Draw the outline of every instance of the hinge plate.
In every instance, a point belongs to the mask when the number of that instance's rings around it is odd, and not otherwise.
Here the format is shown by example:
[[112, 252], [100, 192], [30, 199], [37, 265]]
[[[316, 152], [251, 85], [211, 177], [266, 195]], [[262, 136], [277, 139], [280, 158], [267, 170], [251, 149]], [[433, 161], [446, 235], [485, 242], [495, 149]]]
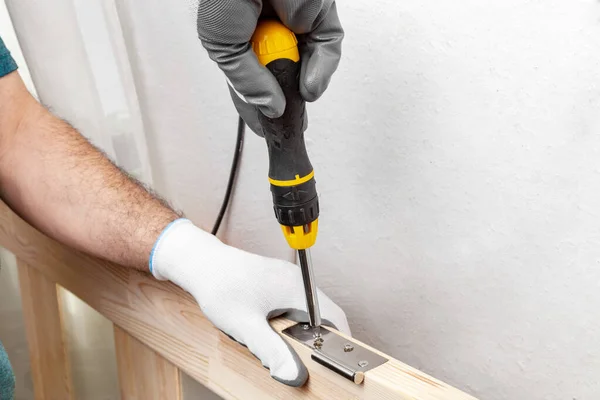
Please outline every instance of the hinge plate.
[[364, 378], [364, 373], [383, 364], [389, 360], [357, 344], [346, 339], [325, 327], [316, 328], [312, 328], [307, 324], [296, 324], [284, 330], [283, 333], [307, 346], [313, 350], [311, 358], [315, 361], [341, 375], [357, 384], [363, 383]]

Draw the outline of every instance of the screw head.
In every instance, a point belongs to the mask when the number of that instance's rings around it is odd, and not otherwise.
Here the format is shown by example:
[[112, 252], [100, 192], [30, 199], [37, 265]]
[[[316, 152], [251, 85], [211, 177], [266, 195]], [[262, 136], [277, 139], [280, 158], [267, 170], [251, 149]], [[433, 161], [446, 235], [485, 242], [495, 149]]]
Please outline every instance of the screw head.
[[362, 360], [358, 362], [359, 367], [367, 367], [369, 365], [368, 361], [364, 360]]
[[323, 338], [322, 337], [318, 337], [314, 340], [313, 344], [315, 348], [320, 349], [322, 346], [324, 342]]
[[350, 352], [354, 350], [354, 348], [350, 343], [346, 343], [348, 344], [345, 344], [343, 348], [344, 350], [344, 352]]

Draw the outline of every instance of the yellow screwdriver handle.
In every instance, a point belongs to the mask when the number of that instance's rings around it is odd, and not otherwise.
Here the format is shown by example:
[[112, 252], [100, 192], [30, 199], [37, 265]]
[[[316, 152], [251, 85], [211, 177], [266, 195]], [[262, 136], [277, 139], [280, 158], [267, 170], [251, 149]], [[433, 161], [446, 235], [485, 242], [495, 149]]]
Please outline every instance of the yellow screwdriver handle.
[[318, 228], [319, 206], [313, 169], [305, 147], [304, 134], [306, 127], [306, 111], [305, 102], [299, 92], [300, 59], [296, 36], [278, 20], [260, 20], [251, 39], [251, 45], [259, 61], [263, 65], [274, 75], [281, 87], [286, 99], [286, 109], [280, 118], [269, 118], [258, 112], [259, 118], [268, 147], [269, 157], [269, 181], [271, 185], [275, 215], [282, 228], [286, 240], [292, 248], [300, 250], [306, 249], [315, 244]]

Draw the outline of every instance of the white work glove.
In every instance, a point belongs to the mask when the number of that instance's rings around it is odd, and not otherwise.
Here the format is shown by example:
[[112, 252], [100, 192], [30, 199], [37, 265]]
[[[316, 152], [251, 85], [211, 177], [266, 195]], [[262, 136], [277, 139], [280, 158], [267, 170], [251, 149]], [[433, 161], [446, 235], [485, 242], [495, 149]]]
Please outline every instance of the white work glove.
[[[292, 349], [268, 324], [268, 319], [285, 314], [289, 318], [302, 322], [308, 321], [304, 292], [300, 268], [289, 262], [255, 255], [224, 244], [216, 237], [202, 230], [186, 219], [179, 219], [170, 224], [158, 238], [150, 258], [150, 270], [157, 279], [171, 281], [190, 293], [196, 300], [206, 317], [219, 329], [248, 348], [269, 369], [273, 378], [289, 386], [303, 386], [308, 376], [306, 368]], [[350, 334], [345, 314], [330, 298], [318, 291], [319, 301], [324, 324], [332, 326], [345, 333]]]

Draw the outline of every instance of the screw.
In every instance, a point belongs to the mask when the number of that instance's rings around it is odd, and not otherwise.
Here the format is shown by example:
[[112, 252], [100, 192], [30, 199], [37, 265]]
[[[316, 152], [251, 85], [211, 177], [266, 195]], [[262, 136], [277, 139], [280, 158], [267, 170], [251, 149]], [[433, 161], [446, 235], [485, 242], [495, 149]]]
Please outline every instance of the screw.
[[358, 362], [359, 367], [367, 367], [369, 365], [368, 361], [364, 360], [362, 360]]
[[313, 344], [316, 349], [320, 349], [322, 346], [324, 342], [323, 338], [322, 337], [318, 337], [314, 340]]
[[350, 352], [354, 350], [354, 348], [350, 343], [346, 343], [348, 344], [345, 344], [343, 350], [344, 348], [344, 352]]

